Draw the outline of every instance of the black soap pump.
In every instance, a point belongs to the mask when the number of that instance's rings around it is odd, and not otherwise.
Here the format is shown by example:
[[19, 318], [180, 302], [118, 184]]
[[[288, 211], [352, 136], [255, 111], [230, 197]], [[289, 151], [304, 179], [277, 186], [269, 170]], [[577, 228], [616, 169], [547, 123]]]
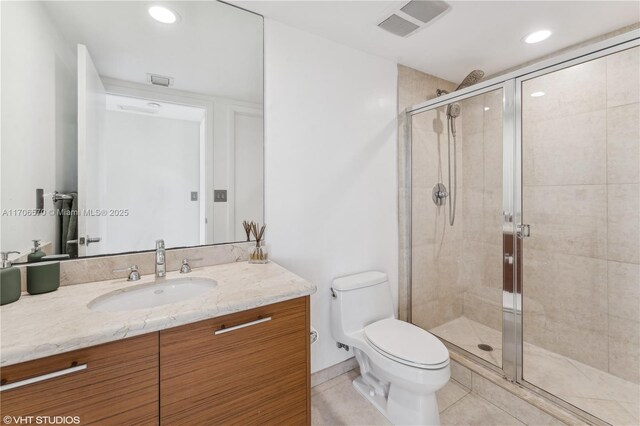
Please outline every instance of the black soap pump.
[[28, 255], [27, 259], [28, 263], [40, 262], [42, 259], [46, 254], [41, 250], [40, 241], [41, 240], [32, 240], [35, 246], [31, 249], [31, 253]]

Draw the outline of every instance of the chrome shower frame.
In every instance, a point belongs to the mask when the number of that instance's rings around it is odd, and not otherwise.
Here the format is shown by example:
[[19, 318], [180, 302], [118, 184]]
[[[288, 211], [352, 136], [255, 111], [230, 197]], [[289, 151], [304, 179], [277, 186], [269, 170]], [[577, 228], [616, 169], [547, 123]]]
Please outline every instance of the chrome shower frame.
[[[411, 119], [413, 115], [441, 107], [495, 90], [502, 89], [503, 101], [503, 229], [509, 229], [513, 236], [513, 247], [517, 247], [525, 236], [520, 232], [526, 225], [523, 221], [522, 188], [522, 83], [527, 80], [635, 47], [640, 46], [640, 28], [554, 57], [506, 74], [492, 78], [452, 93], [444, 93], [436, 98], [408, 108], [404, 111], [405, 137], [399, 143], [403, 144], [407, 167], [399, 173], [404, 173], [405, 193], [403, 209], [406, 213], [405, 224], [399, 230], [405, 234], [406, 245], [400, 249], [406, 254], [403, 264], [405, 276], [398, 281], [406, 283], [406, 300], [402, 301], [406, 307], [406, 320], [411, 321], [412, 280], [411, 273], [412, 256], [411, 233]], [[607, 424], [601, 420], [540, 388], [526, 381], [523, 375], [523, 361], [522, 298], [523, 290], [522, 273], [518, 268], [526, 258], [519, 249], [510, 254], [503, 249], [503, 267], [511, 268], [513, 283], [503, 283], [503, 292], [509, 293], [513, 308], [503, 301], [503, 326], [502, 333], [503, 351], [502, 368], [498, 367], [445, 340], [447, 347], [503, 375], [509, 380], [525, 387], [595, 424]]]

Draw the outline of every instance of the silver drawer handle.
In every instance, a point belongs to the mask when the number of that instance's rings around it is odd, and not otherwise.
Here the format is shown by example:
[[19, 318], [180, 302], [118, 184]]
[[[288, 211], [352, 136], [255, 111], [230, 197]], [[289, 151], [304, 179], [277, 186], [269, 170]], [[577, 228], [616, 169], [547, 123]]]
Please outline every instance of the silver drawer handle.
[[39, 382], [53, 378], [62, 376], [66, 375], [83, 370], [85, 370], [88, 366], [88, 364], [83, 364], [75, 366], [69, 368], [26, 379], [24, 380], [0, 386], [0, 392], [1, 392], [16, 388]]
[[214, 333], [214, 335], [217, 335], [229, 332], [251, 326], [266, 322], [271, 321], [272, 317], [267, 317], [265, 318], [264, 318], [249, 322], [234, 326], [217, 330]]

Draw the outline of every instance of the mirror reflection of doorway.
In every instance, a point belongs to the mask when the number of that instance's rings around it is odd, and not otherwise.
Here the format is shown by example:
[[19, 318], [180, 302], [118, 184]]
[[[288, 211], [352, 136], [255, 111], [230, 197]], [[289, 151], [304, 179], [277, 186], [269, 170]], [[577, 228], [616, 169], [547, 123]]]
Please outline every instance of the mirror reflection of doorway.
[[120, 252], [128, 249], [144, 250], [161, 229], [163, 237], [178, 246], [188, 246], [204, 244], [205, 216], [199, 205], [205, 202], [206, 194], [200, 190], [204, 187], [205, 171], [200, 166], [200, 159], [204, 154], [204, 132], [200, 131], [205, 125], [205, 110], [201, 108], [107, 94], [107, 107], [102, 149], [100, 154], [102, 186], [100, 204], [107, 206], [118, 214], [106, 216], [106, 234], [109, 238], [101, 249], [109, 252]]

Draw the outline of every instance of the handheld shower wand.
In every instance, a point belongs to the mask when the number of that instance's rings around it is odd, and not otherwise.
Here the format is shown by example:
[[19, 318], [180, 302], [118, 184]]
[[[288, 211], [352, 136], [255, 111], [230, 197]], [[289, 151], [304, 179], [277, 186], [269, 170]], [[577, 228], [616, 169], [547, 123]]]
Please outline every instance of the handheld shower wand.
[[[449, 222], [452, 227], [454, 225], [455, 219], [457, 199], [457, 143], [455, 122], [456, 118], [460, 115], [461, 109], [460, 105], [458, 103], [454, 103], [447, 106], [448, 138], [448, 180], [450, 191], [453, 187], [453, 192], [452, 199], [449, 204]], [[453, 138], [453, 185], [452, 187], [451, 180], [452, 170], [451, 163], [451, 135]]]
[[[446, 112], [447, 118], [448, 163], [448, 182], [450, 191], [449, 196], [453, 191], [452, 200], [449, 204], [449, 222], [452, 227], [455, 220], [457, 194], [457, 147], [456, 128], [455, 124], [456, 118], [460, 116], [461, 112], [461, 108], [459, 103], [452, 103], [447, 106]], [[455, 91], [471, 86], [479, 82], [485, 74], [482, 70], [474, 70], [466, 76]], [[453, 137], [453, 187], [451, 183], [452, 179], [451, 154], [451, 137]], [[444, 201], [444, 197], [446, 197], [446, 191], [439, 191], [438, 194], [445, 194], [441, 196], [434, 196], [434, 201]], [[439, 88], [436, 92], [437, 96], [450, 93], [447, 91]]]

